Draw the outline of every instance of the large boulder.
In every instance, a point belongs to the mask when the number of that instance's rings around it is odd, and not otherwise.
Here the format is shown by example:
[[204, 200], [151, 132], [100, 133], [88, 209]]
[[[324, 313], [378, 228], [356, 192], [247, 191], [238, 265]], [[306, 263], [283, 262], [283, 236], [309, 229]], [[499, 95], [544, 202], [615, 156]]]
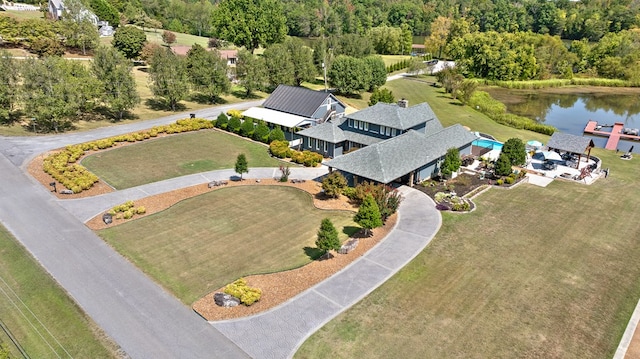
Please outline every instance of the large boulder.
[[359, 242], [358, 239], [353, 238], [355, 239], [351, 239], [341, 246], [341, 247], [338, 251], [338, 253], [343, 254], [347, 254], [354, 250], [357, 246]]
[[239, 305], [241, 301], [237, 298], [228, 294], [220, 292], [218, 292], [214, 294], [214, 301], [218, 306], [227, 307], [234, 307]]

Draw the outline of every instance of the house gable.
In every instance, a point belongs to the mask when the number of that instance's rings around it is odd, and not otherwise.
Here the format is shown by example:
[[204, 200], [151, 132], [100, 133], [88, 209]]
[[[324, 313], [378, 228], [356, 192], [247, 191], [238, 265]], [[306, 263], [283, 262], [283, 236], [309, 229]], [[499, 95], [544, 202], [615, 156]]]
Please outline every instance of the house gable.
[[285, 85], [279, 85], [267, 99], [263, 104], [263, 107], [274, 110], [301, 116], [313, 119], [321, 119], [333, 108], [338, 114], [343, 113], [346, 106], [332, 94], [326, 92], [310, 90], [305, 88]]

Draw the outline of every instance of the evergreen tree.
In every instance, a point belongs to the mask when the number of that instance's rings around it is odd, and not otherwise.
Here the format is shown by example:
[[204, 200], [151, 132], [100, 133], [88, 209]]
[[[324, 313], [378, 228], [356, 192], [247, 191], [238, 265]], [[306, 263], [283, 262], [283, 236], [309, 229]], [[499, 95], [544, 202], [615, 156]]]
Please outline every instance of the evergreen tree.
[[507, 176], [511, 174], [512, 172], [512, 166], [509, 158], [507, 154], [503, 153], [501, 153], [496, 162], [494, 170], [496, 174], [496, 175], [503, 176]]
[[154, 96], [162, 98], [172, 111], [176, 111], [177, 104], [185, 97], [188, 92], [188, 76], [184, 58], [175, 55], [169, 48], [165, 50], [155, 52], [151, 59], [149, 71], [149, 76], [151, 83], [150, 87]]
[[218, 115], [215, 126], [222, 129], [226, 129], [229, 121], [227, 115], [222, 112]]
[[329, 218], [326, 218], [322, 220], [320, 228], [317, 234], [317, 239], [315, 243], [317, 248], [324, 251], [325, 255], [329, 250], [336, 250], [340, 249], [341, 245], [338, 236], [338, 232], [333, 224]]
[[245, 154], [239, 154], [236, 161], [235, 166], [235, 172], [239, 174], [240, 174], [240, 178], [241, 182], [242, 180], [243, 173], [249, 173], [248, 164]]
[[526, 150], [525, 145], [521, 139], [517, 138], [509, 138], [504, 144], [502, 148], [501, 153], [505, 154], [509, 160], [511, 165], [519, 166], [526, 163]]
[[254, 123], [251, 119], [245, 118], [240, 128], [240, 134], [245, 137], [250, 137], [253, 135], [255, 128]]
[[283, 132], [279, 126], [277, 126], [270, 132], [269, 137], [269, 143], [270, 143], [274, 141], [284, 141], [286, 140], [284, 132]]
[[366, 236], [370, 234], [372, 229], [375, 228], [381, 227], [383, 224], [380, 211], [378, 206], [371, 194], [367, 194], [354, 217], [354, 221], [364, 229]]
[[135, 80], [131, 72], [132, 67], [131, 62], [124, 57], [120, 52], [115, 49], [110, 47], [103, 46], [98, 48], [93, 59], [91, 69], [93, 73], [102, 84], [101, 99], [104, 105], [109, 108], [118, 120], [122, 119], [125, 112], [131, 109], [141, 101], [137, 92]]
[[269, 138], [270, 131], [268, 127], [264, 122], [265, 121], [259, 121], [258, 125], [255, 129], [252, 136], [254, 140], [266, 143], [267, 141], [268, 143], [268, 136]]
[[444, 176], [448, 176], [457, 171], [460, 167], [462, 163], [459, 152], [458, 148], [451, 148], [446, 151], [444, 161], [441, 167], [441, 171]]

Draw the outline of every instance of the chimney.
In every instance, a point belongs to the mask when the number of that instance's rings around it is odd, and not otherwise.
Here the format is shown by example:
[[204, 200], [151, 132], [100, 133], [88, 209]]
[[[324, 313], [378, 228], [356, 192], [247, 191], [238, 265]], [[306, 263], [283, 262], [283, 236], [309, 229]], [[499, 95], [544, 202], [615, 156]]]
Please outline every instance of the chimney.
[[398, 101], [398, 106], [402, 108], [408, 108], [408, 100], [407, 100], [404, 98], [402, 98], [402, 99]]

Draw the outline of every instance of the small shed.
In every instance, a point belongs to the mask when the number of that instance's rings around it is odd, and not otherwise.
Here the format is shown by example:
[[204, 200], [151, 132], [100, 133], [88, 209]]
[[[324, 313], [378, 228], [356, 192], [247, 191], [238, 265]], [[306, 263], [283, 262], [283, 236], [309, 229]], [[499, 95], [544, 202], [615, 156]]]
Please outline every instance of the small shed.
[[580, 162], [582, 155], [586, 154], [589, 159], [591, 148], [595, 147], [593, 140], [591, 138], [564, 133], [555, 132], [548, 141], [547, 146], [550, 150], [556, 150], [578, 154], [579, 158]]

